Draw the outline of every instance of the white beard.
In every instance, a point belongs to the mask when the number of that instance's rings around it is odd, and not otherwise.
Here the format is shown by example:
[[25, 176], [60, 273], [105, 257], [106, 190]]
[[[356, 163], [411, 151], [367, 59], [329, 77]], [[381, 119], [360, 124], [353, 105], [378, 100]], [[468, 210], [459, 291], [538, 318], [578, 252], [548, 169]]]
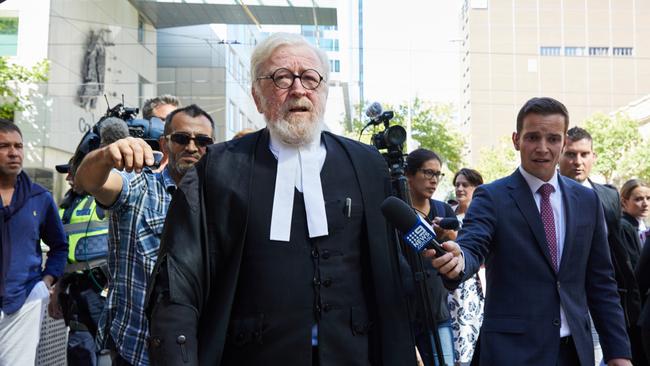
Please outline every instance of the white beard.
[[278, 137], [281, 141], [290, 146], [301, 147], [313, 141], [320, 136], [322, 130], [323, 122], [318, 115], [313, 119], [290, 122], [285, 119], [280, 119], [273, 121], [269, 121], [266, 117], [267, 126], [272, 134]]
[[[264, 117], [267, 127], [272, 134], [286, 144], [290, 146], [300, 147], [308, 144], [318, 138], [324, 126], [323, 118], [325, 110], [324, 104], [318, 109], [305, 97], [299, 99], [293, 100], [283, 107], [279, 105], [275, 106], [278, 110], [276, 119], [271, 119], [267, 113], [264, 113]], [[304, 107], [313, 111], [312, 117], [307, 119], [295, 118], [291, 121], [281, 117], [287, 115], [289, 110], [296, 107]], [[269, 102], [261, 92], [258, 92], [262, 104], [268, 107], [264, 109], [272, 109]], [[327, 90], [319, 91], [320, 97], [325, 104], [327, 98]]]

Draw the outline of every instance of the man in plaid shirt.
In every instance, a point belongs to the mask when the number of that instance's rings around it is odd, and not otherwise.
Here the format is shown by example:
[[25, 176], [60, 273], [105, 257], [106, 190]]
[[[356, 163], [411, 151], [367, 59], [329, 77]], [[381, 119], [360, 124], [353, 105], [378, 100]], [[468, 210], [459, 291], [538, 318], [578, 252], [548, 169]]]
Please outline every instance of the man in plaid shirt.
[[153, 152], [147, 142], [138, 138], [128, 137], [89, 153], [80, 165], [75, 179], [77, 184], [84, 190], [92, 194], [100, 205], [111, 211], [108, 264], [110, 275], [107, 304], [100, 320], [98, 342], [109, 347], [112, 351], [113, 365], [148, 365], [147, 345], [148, 327], [144, 311], [145, 295], [150, 274], [156, 261], [163, 225], [172, 194], [183, 176], [205, 153], [207, 145], [212, 144], [213, 119], [195, 104], [170, 113], [165, 122], [164, 132], [158, 141], [169, 163], [161, 172], [154, 172], [148, 167], [154, 164]]

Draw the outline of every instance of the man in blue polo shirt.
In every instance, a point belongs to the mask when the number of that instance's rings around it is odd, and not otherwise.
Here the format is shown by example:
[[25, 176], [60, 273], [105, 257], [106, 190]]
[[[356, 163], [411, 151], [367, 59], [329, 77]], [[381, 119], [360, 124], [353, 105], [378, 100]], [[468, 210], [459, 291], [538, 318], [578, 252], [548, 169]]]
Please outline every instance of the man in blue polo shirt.
[[[0, 365], [34, 365], [44, 310], [49, 297], [49, 289], [62, 274], [66, 261], [68, 245], [62, 224], [59, 218], [56, 205], [50, 193], [40, 185], [31, 182], [26, 173], [22, 171], [23, 147], [22, 133], [18, 127], [10, 121], [0, 119], [0, 246]], [[44, 269], [42, 263], [41, 240], [50, 247]]]

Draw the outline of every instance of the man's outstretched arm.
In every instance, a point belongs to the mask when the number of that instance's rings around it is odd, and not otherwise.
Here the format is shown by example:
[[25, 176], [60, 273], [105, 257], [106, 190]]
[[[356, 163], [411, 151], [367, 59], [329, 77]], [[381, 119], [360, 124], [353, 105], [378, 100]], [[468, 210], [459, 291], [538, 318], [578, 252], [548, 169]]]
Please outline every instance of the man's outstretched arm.
[[91, 151], [82, 161], [75, 174], [75, 183], [84, 191], [94, 196], [98, 202], [107, 207], [111, 206], [117, 199], [122, 189], [123, 181], [120, 175], [112, 171], [113, 167], [120, 170], [140, 172], [144, 166], [155, 164], [151, 147], [143, 139], [127, 137], [104, 147]]

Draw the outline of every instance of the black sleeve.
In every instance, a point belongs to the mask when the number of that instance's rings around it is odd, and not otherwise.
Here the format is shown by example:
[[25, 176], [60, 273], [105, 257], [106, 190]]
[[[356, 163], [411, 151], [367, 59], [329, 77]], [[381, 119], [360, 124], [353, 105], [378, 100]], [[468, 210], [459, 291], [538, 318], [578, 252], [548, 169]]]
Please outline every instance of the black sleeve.
[[648, 237], [645, 243], [638, 263], [635, 272], [639, 288], [642, 298], [647, 300], [647, 293], [650, 287], [650, 237]]
[[152, 365], [198, 365], [198, 327], [206, 286], [206, 268], [204, 251], [205, 243], [203, 239], [200, 188], [197, 170], [198, 165], [186, 174], [173, 197], [166, 219], [161, 241], [161, 245], [157, 263], [152, 274], [148, 290], [146, 310], [150, 327], [149, 354]]
[[444, 205], [445, 213], [444, 217], [448, 217], [452, 218], [456, 217], [456, 216], [453, 210], [449, 204], [443, 202], [442, 204]]
[[636, 268], [640, 255], [640, 240], [638, 234], [637, 229], [625, 221], [625, 219], [621, 219], [621, 224], [620, 237], [622, 246], [624, 247], [632, 267], [632, 268]]
[[453, 210], [450, 205], [444, 202], [432, 199], [430, 199], [430, 203], [431, 211], [429, 215], [429, 219], [433, 219], [434, 217], [455, 218], [456, 216]]

